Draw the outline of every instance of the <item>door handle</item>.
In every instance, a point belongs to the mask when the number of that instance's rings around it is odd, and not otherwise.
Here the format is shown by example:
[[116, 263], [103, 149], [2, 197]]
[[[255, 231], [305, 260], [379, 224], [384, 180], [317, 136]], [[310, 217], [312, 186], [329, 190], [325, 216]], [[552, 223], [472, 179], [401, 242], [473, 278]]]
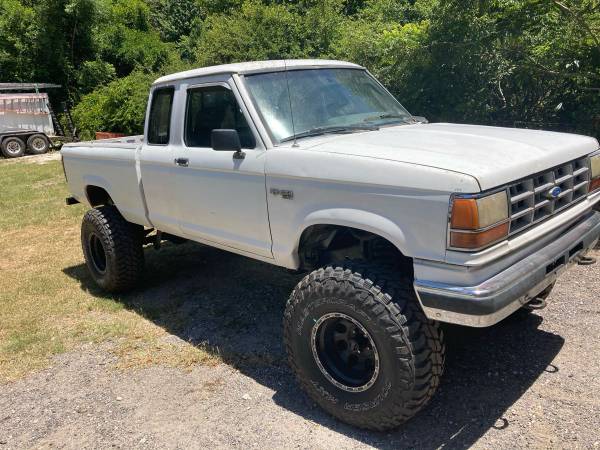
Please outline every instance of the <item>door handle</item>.
[[174, 158], [176, 159], [174, 161], [176, 165], [184, 167], [188, 167], [189, 163], [189, 159], [187, 158]]

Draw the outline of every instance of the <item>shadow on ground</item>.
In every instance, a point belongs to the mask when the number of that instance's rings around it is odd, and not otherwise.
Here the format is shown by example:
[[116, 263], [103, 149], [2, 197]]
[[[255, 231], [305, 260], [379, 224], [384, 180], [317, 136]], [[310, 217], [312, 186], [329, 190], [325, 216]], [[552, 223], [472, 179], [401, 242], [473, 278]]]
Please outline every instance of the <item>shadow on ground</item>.
[[[324, 413], [306, 396], [301, 394], [287, 365], [282, 340], [282, 317], [287, 297], [300, 278], [280, 268], [200, 245], [185, 244], [180, 246], [167, 245], [159, 252], [146, 250], [147, 269], [142, 289], [120, 297], [112, 297], [185, 341], [215, 349], [227, 363], [274, 391], [273, 400], [279, 405], [301, 416], [367, 444], [381, 448], [437, 448], [441, 447], [468, 448], [492, 427], [501, 430], [512, 427], [506, 412], [544, 371], [551, 372], [559, 370], [550, 364], [564, 343], [562, 337], [537, 329], [542, 320], [538, 315], [519, 312], [496, 326], [486, 329], [472, 329], [449, 326], [445, 329], [448, 349], [445, 374], [440, 389], [430, 404], [415, 418], [396, 431], [389, 433], [378, 433], [359, 430], [341, 423]], [[96, 296], [105, 296], [93, 283], [84, 264], [64, 269], [66, 274], [79, 281], [83, 288]]]

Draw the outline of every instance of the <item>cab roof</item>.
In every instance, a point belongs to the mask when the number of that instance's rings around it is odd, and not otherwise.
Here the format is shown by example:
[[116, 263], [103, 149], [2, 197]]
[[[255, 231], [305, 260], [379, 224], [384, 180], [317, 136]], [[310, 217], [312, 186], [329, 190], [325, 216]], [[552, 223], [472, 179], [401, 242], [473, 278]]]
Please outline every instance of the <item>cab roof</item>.
[[318, 68], [346, 68], [363, 69], [363, 67], [353, 63], [342, 61], [318, 59], [297, 59], [293, 60], [282, 60], [256, 61], [219, 65], [200, 68], [171, 74], [159, 78], [152, 84], [154, 85], [167, 83], [189, 78], [193, 78], [218, 74], [243, 74], [282, 71], [286, 69], [291, 70]]

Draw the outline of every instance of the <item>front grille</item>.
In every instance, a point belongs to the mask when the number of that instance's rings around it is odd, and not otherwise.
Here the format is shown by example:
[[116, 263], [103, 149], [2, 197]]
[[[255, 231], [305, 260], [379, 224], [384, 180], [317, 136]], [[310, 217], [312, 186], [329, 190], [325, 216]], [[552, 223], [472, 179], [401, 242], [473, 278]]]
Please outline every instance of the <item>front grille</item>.
[[[510, 199], [510, 229], [509, 234], [514, 234], [561, 211], [587, 196], [589, 181], [589, 159], [584, 157], [535, 175], [512, 184], [508, 187]], [[559, 187], [561, 191], [557, 197], [553, 198], [549, 193], [554, 187]]]

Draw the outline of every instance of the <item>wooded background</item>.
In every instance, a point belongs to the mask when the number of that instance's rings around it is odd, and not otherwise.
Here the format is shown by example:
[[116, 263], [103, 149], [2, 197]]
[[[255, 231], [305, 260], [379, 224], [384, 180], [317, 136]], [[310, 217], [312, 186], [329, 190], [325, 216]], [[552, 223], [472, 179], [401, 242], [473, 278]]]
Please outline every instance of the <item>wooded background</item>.
[[63, 90], [52, 94], [56, 101], [68, 99], [74, 104], [73, 117], [83, 137], [90, 137], [95, 130], [141, 133], [149, 84], [160, 75], [194, 67], [249, 60], [307, 57], [345, 59], [365, 66], [381, 80], [413, 114], [427, 116], [430, 120], [535, 127], [600, 135], [600, 5], [598, 0], [497, 0], [493, 1], [391, 0], [17, 0], [0, 0], [0, 82], [53, 82], [63, 85]]

